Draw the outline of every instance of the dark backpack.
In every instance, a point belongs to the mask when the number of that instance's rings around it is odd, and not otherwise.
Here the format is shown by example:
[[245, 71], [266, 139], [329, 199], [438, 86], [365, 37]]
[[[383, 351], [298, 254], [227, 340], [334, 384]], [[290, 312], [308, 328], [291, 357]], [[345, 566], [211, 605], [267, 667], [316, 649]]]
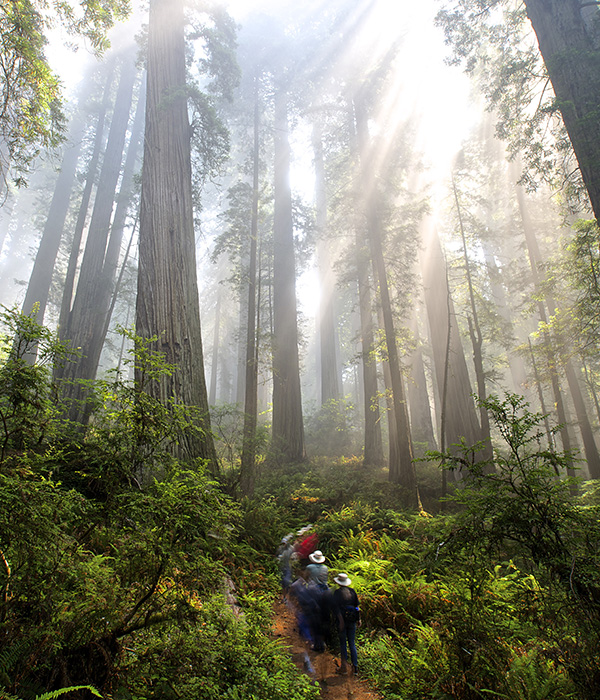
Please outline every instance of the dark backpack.
[[349, 605], [345, 605], [342, 610], [342, 616], [345, 622], [350, 623], [354, 623], [358, 621], [359, 617], [359, 610], [358, 606]]

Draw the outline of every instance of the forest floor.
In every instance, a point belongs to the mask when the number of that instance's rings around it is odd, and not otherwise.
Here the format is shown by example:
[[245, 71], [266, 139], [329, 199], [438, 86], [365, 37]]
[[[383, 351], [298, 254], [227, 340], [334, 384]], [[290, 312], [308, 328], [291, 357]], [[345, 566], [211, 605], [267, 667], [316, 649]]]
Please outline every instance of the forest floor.
[[[381, 696], [372, 691], [365, 680], [351, 673], [342, 676], [336, 672], [339, 667], [339, 658], [334, 657], [328, 650], [321, 653], [317, 653], [311, 650], [306, 642], [301, 637], [297, 627], [294, 611], [280, 599], [274, 604], [273, 634], [283, 640], [298, 668], [315, 680], [321, 688], [321, 695], [324, 700], [380, 700]], [[306, 654], [310, 660], [312, 671], [306, 668]]]

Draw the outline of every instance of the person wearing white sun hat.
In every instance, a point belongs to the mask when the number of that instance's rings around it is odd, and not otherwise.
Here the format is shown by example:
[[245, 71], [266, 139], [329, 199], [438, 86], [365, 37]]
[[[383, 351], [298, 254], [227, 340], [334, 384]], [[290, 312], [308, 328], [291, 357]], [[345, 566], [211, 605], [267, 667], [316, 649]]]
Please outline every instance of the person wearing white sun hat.
[[354, 674], [358, 674], [358, 662], [355, 641], [356, 627], [360, 625], [360, 614], [358, 597], [355, 591], [351, 586], [351, 580], [346, 573], [341, 572], [333, 579], [339, 586], [333, 593], [334, 607], [338, 628], [341, 656], [341, 661], [339, 673], [346, 674], [348, 659], [348, 647]]
[[310, 563], [306, 567], [305, 571], [309, 590], [314, 600], [316, 613], [313, 619], [313, 634], [314, 640], [313, 649], [318, 652], [325, 651], [324, 639], [326, 639], [330, 614], [328, 576], [328, 568], [324, 563], [326, 559], [320, 550], [314, 550], [308, 557]]
[[314, 582], [322, 588], [326, 589], [328, 586], [328, 568], [324, 563], [326, 558], [325, 557], [320, 550], [316, 550], [310, 554], [308, 558], [310, 562], [306, 568], [308, 580]]

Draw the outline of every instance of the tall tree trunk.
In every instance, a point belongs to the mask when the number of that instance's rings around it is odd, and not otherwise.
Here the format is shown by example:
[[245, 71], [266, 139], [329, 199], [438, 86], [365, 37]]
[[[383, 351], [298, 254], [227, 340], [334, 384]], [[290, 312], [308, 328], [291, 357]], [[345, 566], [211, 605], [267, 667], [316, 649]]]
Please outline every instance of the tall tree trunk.
[[528, 339], [528, 343], [530, 356], [534, 373], [534, 378], [536, 385], [542, 414], [549, 447], [551, 451], [554, 447], [554, 442], [548, 418], [548, 412], [546, 408], [542, 386], [541, 378], [540, 378], [533, 348], [530, 337]]
[[[172, 402], [198, 407], [201, 433], [186, 434], [178, 452], [184, 457], [205, 459], [210, 469], [216, 472], [217, 462], [211, 430], [204, 370], [197, 280], [191, 175], [190, 130], [186, 93], [186, 55], [183, 4], [182, 0], [151, 0], [148, 37], [146, 124], [144, 143], [140, 223], [138, 288], [136, 314], [136, 331], [139, 336], [148, 340], [157, 335], [150, 347], [165, 355], [165, 360], [175, 366], [175, 372], [150, 384], [147, 389], [155, 398], [167, 405]], [[142, 379], [140, 366], [135, 368], [138, 381]]]
[[[463, 437], [469, 445], [480, 440], [481, 430], [472, 397], [472, 389], [453, 305], [446, 279], [446, 265], [439, 239], [433, 223], [430, 219], [426, 219], [423, 224], [424, 251], [421, 256], [421, 265], [424, 287], [424, 291], [437, 381], [441, 398], [445, 396], [445, 429], [441, 438], [447, 447], [459, 443]], [[448, 348], [448, 336], [451, 342]]]
[[221, 316], [221, 288], [219, 284], [217, 292], [214, 321], [214, 327], [212, 351], [211, 374], [209, 390], [209, 396], [208, 400], [210, 405], [214, 406], [216, 404], [217, 394], [218, 369], [219, 353], [220, 320]]
[[8, 233], [12, 217], [13, 210], [15, 202], [15, 198], [9, 192], [2, 194], [0, 191], [0, 252], [1, 252]]
[[565, 366], [565, 374], [581, 432], [585, 455], [589, 473], [591, 479], [600, 479], [600, 458], [582, 392], [581, 387], [571, 360], [567, 359]]
[[[59, 332], [61, 340], [65, 340], [68, 336], [68, 329], [73, 299], [73, 293], [79, 260], [80, 248], [91, 196], [95, 181], [100, 157], [104, 141], [104, 133], [106, 114], [109, 105], [114, 73], [114, 58], [110, 63], [97, 121], [93, 148], [87, 171], [85, 184], [79, 208], [78, 216], [76, 221], [64, 285], [59, 320]], [[55, 367], [55, 374], [59, 376], [63, 373], [60, 367]]]
[[372, 302], [371, 297], [371, 289], [368, 268], [368, 254], [364, 248], [364, 237], [358, 225], [356, 231], [356, 258], [358, 285], [362, 370], [362, 393], [365, 419], [363, 463], [367, 466], [382, 466], [385, 462], [383, 452], [383, 444], [381, 430], [379, 398], [376, 361]]
[[275, 158], [274, 178], [273, 305], [274, 335], [273, 364], [273, 412], [272, 435], [274, 449], [287, 461], [297, 461], [305, 458], [304, 437], [299, 366], [295, 259], [293, 233], [291, 187], [289, 182], [290, 154], [288, 131], [287, 95], [280, 85], [275, 94], [274, 152]]
[[102, 288], [110, 291], [113, 287], [120, 256], [126, 219], [132, 205], [132, 199], [134, 188], [134, 179], [136, 171], [140, 164], [140, 150], [144, 127], [146, 99], [146, 82], [145, 75], [142, 75], [142, 80], [139, 91], [134, 120], [132, 125], [125, 163], [122, 174], [120, 190], [118, 195], [103, 267], [103, 276], [106, 286]]
[[415, 343], [415, 347], [408, 357], [407, 362], [410, 378], [407, 384], [407, 392], [411, 423], [411, 433], [414, 443], [421, 443], [425, 446], [425, 450], [433, 450], [437, 447], [432, 419], [430, 399], [427, 389], [427, 382], [425, 374], [425, 368], [419, 331], [417, 314], [413, 313], [411, 328]]
[[384, 256], [381, 226], [378, 210], [377, 193], [373, 183], [376, 175], [373, 171], [374, 150], [369, 138], [367, 113], [361, 98], [357, 97], [354, 102], [354, 109], [360, 159], [360, 185], [364, 197], [366, 220], [372, 257], [377, 273], [385, 334], [392, 392], [393, 410], [391, 417], [395, 420], [395, 430], [390, 433], [390, 439], [395, 438], [395, 445], [390, 444], [390, 455], [389, 470], [390, 480], [400, 484], [416, 494], [417, 489], [407, 408], [399, 358]]
[[[96, 301], [99, 311], [97, 315], [98, 322], [94, 327], [90, 348], [94, 354], [89, 360], [95, 377], [105, 342], [123, 275], [128, 261], [134, 231], [140, 221], [137, 213], [132, 231], [119, 271], [119, 263], [127, 214], [132, 204], [133, 187], [135, 171], [139, 165], [140, 147], [144, 128], [145, 110], [145, 76], [143, 76], [143, 83], [140, 88], [134, 121], [132, 126], [129, 144], [114, 216], [112, 223], [106, 254], [99, 281], [96, 285], [97, 290]], [[99, 323], [104, 315], [104, 321], [102, 327]]]
[[[235, 383], [233, 387], [233, 402], [239, 406], [243, 406], [245, 402], [246, 355], [247, 325], [248, 312], [247, 303], [247, 295], [243, 284], [241, 284], [237, 295], [239, 300], [238, 319], [239, 317], [238, 331], [236, 335], [236, 360]], [[244, 260], [241, 265], [242, 269], [248, 261]]]
[[[358, 294], [361, 350], [361, 366], [362, 384], [361, 389], [364, 414], [364, 439], [363, 460], [364, 466], [383, 466], [385, 462], [381, 429], [380, 412], [373, 316], [373, 307], [371, 295], [371, 281], [368, 269], [372, 263], [366, 244], [367, 235], [363, 212], [357, 207], [354, 213], [355, 243], [355, 259]], [[349, 104], [349, 127], [351, 135], [351, 146], [353, 159], [359, 163], [359, 148], [353, 107]]]
[[117, 186], [120, 174], [136, 72], [133, 52], [122, 56], [121, 74], [105, 152], [96, 194], [72, 309], [62, 336], [72, 347], [80, 349], [82, 354], [78, 361], [66, 364], [63, 374], [65, 392], [73, 401], [69, 414], [72, 420], [86, 422], [89, 415], [89, 408], [84, 400], [88, 390], [77, 380], [90, 380], [95, 378], [103, 340], [99, 337], [103, 331], [112, 289], [103, 274], [111, 221]]
[[[454, 197], [458, 215], [459, 226], [463, 248], [463, 252], [471, 312], [471, 316], [468, 319], [469, 330], [473, 353], [473, 358], [479, 399], [484, 402], [487, 397], [482, 349], [483, 345], [483, 338], [479, 324], [470, 264], [461, 208], [456, 185], [453, 178], [452, 182]], [[489, 418], [486, 408], [480, 404], [479, 418], [481, 429], [481, 440], [485, 442], [482, 452], [482, 457], [487, 460], [491, 460], [493, 456], [492, 443], [491, 443]]]
[[[573, 442], [570, 432], [570, 428], [559, 380], [556, 358], [548, 331], [544, 329], [542, 333], [542, 341], [552, 388], [558, 421], [560, 425], [560, 432], [563, 450], [571, 455], [573, 448]], [[525, 200], [525, 195], [522, 187], [517, 185], [516, 190], [519, 209], [522, 221], [534, 287], [537, 291], [540, 286], [538, 270], [538, 265], [541, 261], [541, 255], [529, 216]], [[545, 327], [549, 321], [543, 301], [538, 300], [538, 314]], [[567, 473], [573, 477], [574, 473], [570, 458]]]
[[[506, 288], [502, 281], [499, 268], [487, 242], [483, 240], [482, 245], [488, 276], [489, 283], [496, 308], [503, 321], [508, 327], [512, 328], [513, 324], [512, 316], [507, 299]], [[512, 390], [517, 393], [522, 394], [527, 392], [527, 371], [522, 356], [515, 353], [509, 350], [506, 358], [509, 366], [512, 383]]]
[[336, 351], [335, 319], [334, 308], [335, 276], [330, 255], [327, 246], [327, 201], [325, 167], [322, 138], [322, 131], [319, 123], [315, 120], [312, 127], [312, 139], [315, 175], [315, 189], [317, 244], [317, 262], [320, 284], [320, 299], [318, 320], [320, 359], [320, 377], [321, 383], [320, 401], [322, 406], [330, 401], [337, 401], [341, 398], [339, 372]]
[[596, 419], [600, 424], [600, 403], [593, 375], [588, 368], [584, 358], [582, 358], [582, 364], [585, 377], [588, 387], [592, 396], [596, 413]]
[[64, 153], [60, 171], [56, 181], [54, 193], [48, 210], [48, 214], [34, 263], [22, 308], [23, 314], [31, 314], [36, 304], [35, 317], [39, 323], [43, 323], [57, 257], [62, 237], [64, 225], [68, 211], [80, 152], [84, 125], [80, 115], [71, 130], [69, 141]]
[[582, 11], [582, 0], [524, 0], [527, 13], [537, 37], [541, 54], [544, 60], [569, 137], [571, 141], [596, 219], [600, 221], [600, 50], [598, 43], [596, 23], [586, 23]]
[[256, 474], [256, 431], [258, 415], [258, 363], [257, 276], [258, 238], [259, 171], [260, 161], [260, 125], [259, 78], [255, 76], [253, 147], [253, 171], [251, 225], [248, 277], [248, 303], [245, 375], [245, 393], [243, 439], [241, 462], [241, 489], [244, 494], [251, 495], [254, 490]]

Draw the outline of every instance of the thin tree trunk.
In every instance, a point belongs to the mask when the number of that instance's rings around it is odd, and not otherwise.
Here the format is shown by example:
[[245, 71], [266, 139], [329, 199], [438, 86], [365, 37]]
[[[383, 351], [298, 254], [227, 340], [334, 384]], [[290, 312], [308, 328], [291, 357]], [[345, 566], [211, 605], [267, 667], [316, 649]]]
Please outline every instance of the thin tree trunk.
[[595, 408], [597, 421], [600, 423], [600, 404], [593, 376], [589, 370], [584, 359], [582, 357], [582, 364], [586, 381], [593, 399]]
[[534, 378], [536, 383], [541, 409], [543, 416], [544, 424], [547, 436], [549, 449], [552, 450], [554, 447], [554, 443], [548, 418], [548, 413], [546, 409], [541, 382], [535, 358], [535, 354], [531, 343], [531, 339], [528, 337], [528, 342], [533, 371], [534, 371]]
[[[500, 277], [500, 271], [486, 241], [482, 240], [482, 247], [486, 263], [488, 278], [495, 304], [497, 310], [505, 324], [512, 328], [513, 324], [512, 315], [507, 302], [507, 296], [505, 287]], [[517, 393], [522, 394], [527, 392], [527, 371], [522, 357], [511, 350], [507, 354], [507, 361], [509, 366], [513, 390]]]
[[[362, 395], [364, 411], [364, 439], [363, 462], [365, 466], [383, 466], [385, 462], [381, 429], [379, 397], [373, 319], [373, 308], [371, 296], [371, 283], [369, 272], [370, 257], [365, 245], [366, 233], [361, 213], [358, 209], [354, 214], [355, 238], [355, 258], [358, 293], [361, 349]], [[356, 160], [360, 157], [353, 108], [349, 107], [349, 125], [351, 132], [352, 147]]]
[[241, 461], [241, 489], [244, 494], [251, 495], [254, 490], [256, 474], [256, 431], [258, 415], [258, 340], [257, 329], [258, 325], [257, 312], [259, 308], [257, 301], [258, 292], [257, 285], [258, 225], [260, 146], [260, 122], [259, 83], [258, 76], [255, 76], [255, 85], [254, 124], [252, 202], [249, 269], [248, 274], [248, 305], [246, 351], [245, 394], [243, 438]]
[[[452, 341], [452, 320], [453, 310], [447, 263], [445, 266], [446, 298], [447, 326], [443, 368], [442, 369], [443, 375], [441, 393], [440, 444], [440, 450], [443, 456], [448, 446], [447, 437], [448, 381], [450, 374], [450, 353]], [[442, 499], [447, 495], [447, 471], [445, 465], [445, 458], [442, 457], [441, 469], [442, 471]], [[443, 511], [446, 503], [442, 502], [442, 509]]]
[[90, 345], [92, 355], [89, 359], [91, 370], [95, 377], [116, 302], [117, 296], [128, 259], [134, 233], [139, 221], [139, 212], [136, 217], [119, 273], [119, 261], [126, 219], [131, 204], [134, 175], [139, 162], [140, 149], [144, 126], [145, 110], [145, 79], [141, 85], [124, 168], [114, 217], [112, 222], [105, 260], [98, 283], [96, 283], [97, 293], [95, 297], [99, 312], [97, 316], [99, 322], [104, 314], [103, 326], [99, 323], [94, 326], [92, 339]]
[[214, 320], [214, 327], [212, 351], [211, 374], [208, 403], [212, 406], [216, 405], [217, 391], [218, 365], [219, 353], [220, 320], [221, 314], [221, 288], [218, 286]]

